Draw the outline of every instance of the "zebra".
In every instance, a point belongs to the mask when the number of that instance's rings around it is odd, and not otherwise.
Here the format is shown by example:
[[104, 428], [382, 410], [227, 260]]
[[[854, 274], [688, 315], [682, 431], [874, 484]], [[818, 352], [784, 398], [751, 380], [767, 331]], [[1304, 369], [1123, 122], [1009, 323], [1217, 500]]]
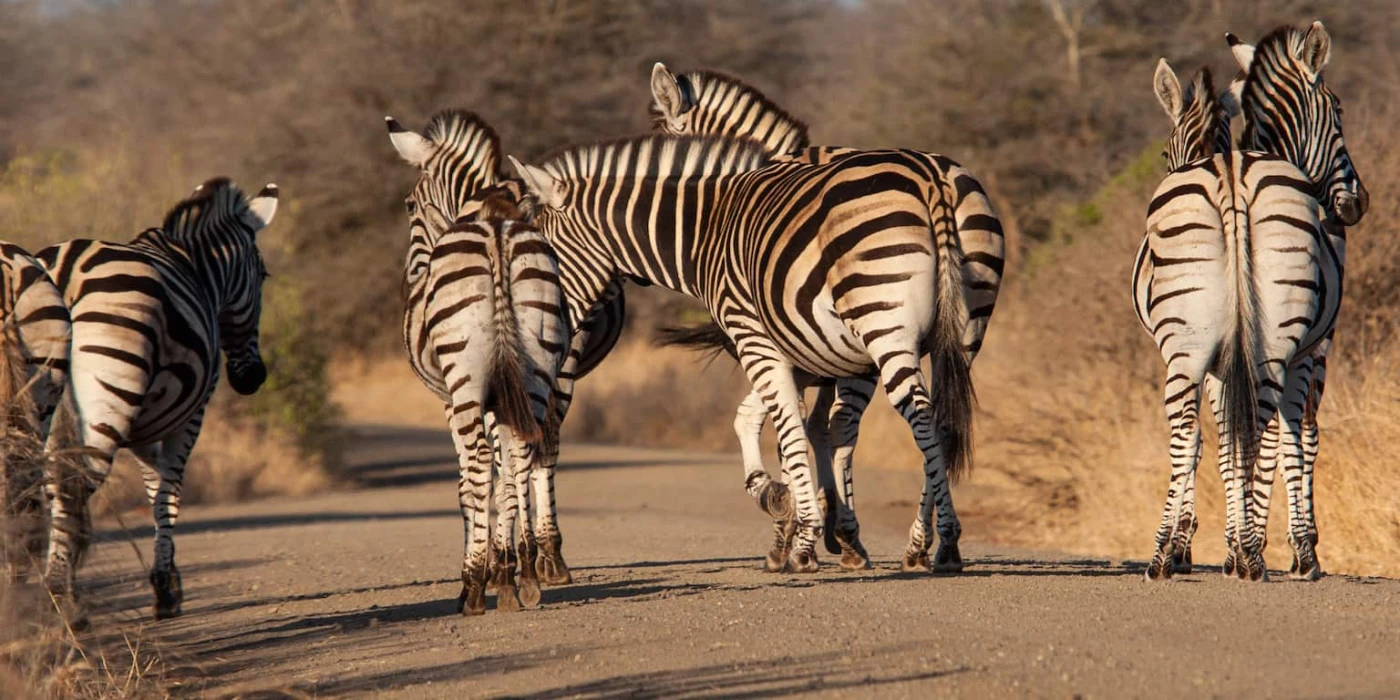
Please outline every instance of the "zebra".
[[1154, 193], [1147, 214], [1147, 233], [1135, 265], [1133, 292], [1137, 317], [1158, 346], [1167, 368], [1163, 399], [1170, 428], [1171, 478], [1155, 551], [1145, 575], [1152, 581], [1175, 574], [1173, 556], [1185, 551], [1195, 527], [1194, 510], [1184, 506], [1194, 489], [1194, 471], [1201, 455], [1198, 410], [1202, 385], [1212, 405], [1219, 434], [1219, 465], [1226, 492], [1226, 542], [1236, 567], [1226, 573], [1257, 581], [1266, 577], [1261, 542], [1253, 526], [1251, 500], [1246, 490], [1262, 436], [1296, 374], [1291, 368], [1330, 332], [1338, 307], [1339, 267], [1327, 263], [1330, 256], [1311, 182], [1301, 170], [1282, 158], [1256, 151], [1218, 151], [1229, 122], [1206, 68], [1198, 72], [1186, 92], [1164, 59], [1154, 75], [1154, 93], [1175, 125], [1164, 150], [1171, 171]]
[[42, 558], [43, 537], [37, 536], [43, 521], [42, 485], [44, 464], [40, 448], [67, 382], [70, 350], [70, 317], [62, 296], [38, 261], [17, 245], [0, 240], [0, 412], [0, 508], [0, 520], [12, 530], [0, 538], [0, 544], [11, 580], [21, 580], [30, 565]]
[[[1323, 220], [1331, 261], [1337, 268], [1340, 296], [1345, 260], [1345, 227], [1356, 225], [1368, 210], [1369, 195], [1356, 170], [1343, 140], [1341, 102], [1327, 87], [1321, 75], [1330, 58], [1331, 40], [1322, 22], [1313, 22], [1305, 32], [1289, 26], [1277, 27], [1253, 47], [1227, 32], [1226, 41], [1243, 74], [1231, 83], [1229, 106], [1246, 117], [1239, 146], [1280, 155], [1302, 169], [1314, 186], [1313, 195], [1324, 205]], [[1316, 416], [1325, 386], [1326, 361], [1332, 338], [1331, 333], [1293, 370], [1298, 376], [1290, 386], [1280, 414], [1274, 419], [1266, 436], [1251, 493], [1259, 538], [1264, 541], [1274, 476], [1280, 468], [1284, 471], [1289, 501], [1289, 540], [1293, 553], [1290, 575], [1313, 581], [1323, 573], [1316, 556], [1318, 536], [1313, 509], [1313, 468], [1320, 445]], [[1301, 432], [1301, 450], [1289, 440]]]
[[[257, 246], [257, 234], [274, 219], [279, 190], [271, 183], [250, 199], [227, 178], [209, 180], [169, 211], [160, 227], [145, 230], [127, 244], [80, 239], [43, 249], [36, 254], [61, 292], [72, 317], [71, 377], [66, 391], [76, 408], [76, 444], [83, 449], [82, 465], [71, 486], [50, 481], [50, 539], [45, 583], [56, 596], [71, 600], [74, 575], [90, 536], [86, 500], [106, 480], [117, 448], [128, 448], [140, 463], [155, 522], [155, 555], [150, 573], [156, 620], [180, 615], [184, 596], [173, 538], [186, 462], [199, 434], [207, 404], [217, 384], [219, 351], [223, 351], [229, 385], [244, 396], [258, 390], [268, 376], [258, 345], [262, 287], [268, 274]], [[52, 429], [47, 442], [50, 451], [65, 447]]]
[[[501, 187], [480, 191], [474, 218], [439, 229], [431, 203], [410, 206], [410, 256], [406, 263], [404, 337], [414, 371], [431, 391], [443, 400], [460, 462], [459, 500], [467, 536], [462, 570], [463, 588], [458, 600], [459, 613], [482, 614], [489, 567], [498, 593], [498, 608], [512, 610], [539, 603], [540, 591], [528, 545], [529, 527], [523, 527], [519, 561], [525, 562], [517, 598], [512, 534], [524, 492], [515, 493], [516, 485], [533, 470], [540, 458], [541, 440], [558, 439], [540, 426], [548, 421], [556, 375], [568, 348], [569, 329], [553, 253], [541, 235], [522, 220], [513, 195]], [[493, 458], [486, 413], [493, 413], [503, 454], [499, 522], [487, 563], [488, 520]]]
[[[460, 218], [471, 218], [480, 205], [479, 195], [489, 187], [502, 187], [518, 201], [523, 200], [522, 183], [500, 174], [501, 150], [497, 133], [479, 116], [469, 111], [449, 109], [432, 116], [421, 134], [408, 129], [391, 117], [385, 117], [390, 139], [400, 157], [421, 172], [411, 194], [404, 200], [410, 219], [426, 230], [444, 231]], [[533, 568], [537, 579], [551, 585], [567, 584], [573, 579], [562, 555], [562, 537], [557, 522], [553, 474], [558, 460], [558, 440], [546, 440], [540, 467], [529, 472], [534, 488], [519, 484], [520, 494], [531, 493], [534, 528], [522, 527], [521, 568]], [[574, 329], [567, 357], [555, 380], [554, 413], [549, 423], [557, 432], [572, 401], [574, 383], [594, 369], [616, 345], [625, 324], [625, 299], [620, 283], [579, 323], [569, 320]], [[405, 268], [405, 285], [411, 285], [416, 276], [424, 273], [429, 251], [416, 249], [424, 241], [412, 238]], [[413, 334], [405, 327], [405, 339]]]
[[[756, 88], [728, 75], [712, 71], [672, 72], [659, 61], [652, 68], [650, 114], [655, 132], [676, 135], [710, 135], [757, 140], [778, 161], [823, 164], [861, 151], [849, 148], [811, 146], [807, 125], [775, 104]], [[842, 555], [842, 568], [869, 568], [868, 556], [859, 540], [859, 526], [855, 515], [852, 463], [860, 419], [877, 386], [873, 377], [855, 377], [822, 383], [808, 419], [808, 438], [814, 442], [818, 473], [836, 487], [828, 497], [828, 551]], [[963, 289], [965, 309], [963, 345], [970, 365], [980, 349], [996, 302], [1005, 262], [1005, 241], [1002, 226], [981, 184], [967, 169], [941, 155], [926, 154], [943, 179], [953, 183], [956, 190], [953, 206], [955, 244], [940, 245], [939, 251], [961, 248]], [[760, 503], [771, 502], [762, 489], [770, 484], [758, 447], [766, 411], [758, 395], [750, 394], [739, 407], [735, 423], [744, 453], [745, 484]], [[697, 346], [726, 339], [713, 323], [709, 328], [666, 334], [666, 341]]]
[[[972, 388], [961, 343], [964, 317], [960, 265], [941, 265], [936, 247], [951, 239], [953, 183], [941, 178], [928, 159], [909, 151], [868, 151], [822, 165], [775, 163], [755, 141], [654, 135], [568, 148], [536, 167], [511, 160], [536, 202], [534, 221], [558, 252], [562, 282], [571, 313], [584, 313], [622, 276], [637, 277], [702, 300], [734, 344], [743, 369], [774, 418], [785, 473], [795, 501], [795, 532], [785, 562], [768, 557], [767, 568], [811, 572], [819, 567], [813, 547], [824, 528], [807, 460], [807, 441], [800, 410], [800, 387], [815, 377], [863, 377], [877, 370], [891, 401], [909, 423], [925, 459], [925, 488], [904, 558], [905, 568], [926, 570], [936, 505], [940, 563], [960, 561], [957, 543], [960, 531], [949, 488], [949, 474], [967, 470]], [[935, 397], [918, 363], [925, 353], [933, 356]]]

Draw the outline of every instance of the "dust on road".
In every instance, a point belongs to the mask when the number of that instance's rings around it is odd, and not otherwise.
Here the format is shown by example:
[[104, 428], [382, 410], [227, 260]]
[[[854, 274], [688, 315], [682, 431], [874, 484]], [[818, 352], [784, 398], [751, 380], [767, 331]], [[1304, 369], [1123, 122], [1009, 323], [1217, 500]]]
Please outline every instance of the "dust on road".
[[[176, 536], [187, 601], [182, 619], [144, 625], [144, 636], [163, 647], [185, 689], [213, 697], [591, 698], [828, 696], [832, 697], [1027, 696], [1388, 696], [1400, 694], [1400, 581], [1332, 576], [1311, 585], [1277, 575], [1270, 583], [1251, 585], [1201, 572], [1164, 585], [1142, 582], [1142, 565], [977, 546], [975, 523], [967, 528], [967, 571], [960, 576], [901, 575], [897, 568], [919, 476], [875, 471], [857, 475], [864, 538], [877, 568], [861, 574], [842, 573], [828, 555], [818, 576], [769, 575], [760, 570], [770, 527], [743, 493], [738, 456], [568, 445], [559, 479], [561, 523], [575, 584], [547, 590], [538, 609], [465, 618], [454, 613], [463, 534], [455, 500], [455, 459], [444, 430], [359, 429], [351, 454], [364, 489], [233, 506], [185, 508]], [[102, 625], [145, 616], [150, 602], [145, 572], [121, 528], [109, 528], [84, 577]], [[126, 518], [142, 551], [148, 549], [146, 525]]]

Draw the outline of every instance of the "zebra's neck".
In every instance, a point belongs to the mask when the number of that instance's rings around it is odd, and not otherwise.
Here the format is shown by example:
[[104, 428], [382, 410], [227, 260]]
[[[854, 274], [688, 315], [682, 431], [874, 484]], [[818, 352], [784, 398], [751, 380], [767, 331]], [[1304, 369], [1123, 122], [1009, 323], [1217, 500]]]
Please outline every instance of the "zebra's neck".
[[244, 246], [221, 237], [210, 240], [182, 240], [159, 229], [149, 229], [137, 236], [132, 245], [144, 249], [162, 261], [173, 271], [182, 272], [186, 283], [204, 291], [216, 310], [221, 310], [234, 303], [243, 286], [241, 272], [247, 263], [248, 252]]

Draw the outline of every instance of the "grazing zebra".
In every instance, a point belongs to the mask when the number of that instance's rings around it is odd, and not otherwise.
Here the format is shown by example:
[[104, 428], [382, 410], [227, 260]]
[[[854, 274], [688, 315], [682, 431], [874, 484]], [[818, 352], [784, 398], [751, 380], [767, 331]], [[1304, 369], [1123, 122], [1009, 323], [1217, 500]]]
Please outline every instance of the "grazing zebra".
[[[523, 571], [518, 601], [515, 577], [516, 556], [511, 540], [523, 493], [515, 493], [517, 481], [532, 472], [540, 458], [541, 424], [548, 420], [555, 379], [568, 347], [569, 330], [553, 252], [540, 234], [523, 221], [512, 195], [498, 187], [482, 190], [474, 219], [439, 229], [429, 203], [418, 205], [410, 195], [410, 256], [407, 262], [404, 335], [413, 368], [427, 387], [443, 400], [460, 462], [459, 503], [467, 527], [459, 612], [483, 614], [488, 568], [492, 570], [500, 609], [538, 604], [540, 590], [527, 546], [529, 527], [520, 542]], [[487, 538], [493, 457], [486, 418], [493, 413], [502, 447], [501, 513], [488, 565]]]
[[[774, 155], [774, 160], [821, 164], [859, 152], [856, 148], [810, 147], [807, 126], [752, 87], [735, 78], [710, 71], [672, 73], [663, 63], [656, 63], [651, 76], [652, 103], [649, 107], [655, 132], [676, 135], [707, 135], [753, 139]], [[956, 191], [952, 207], [956, 224], [951, 233], [956, 242], [940, 243], [939, 251], [961, 249], [965, 316], [963, 343], [970, 364], [980, 349], [998, 294], [1006, 255], [1002, 226], [981, 185], [968, 170], [941, 155], [926, 154], [942, 179], [953, 183]], [[816, 443], [817, 471], [825, 477], [835, 468], [835, 497], [827, 496], [828, 505], [835, 506], [828, 518], [834, 538], [845, 568], [867, 568], [869, 560], [858, 538], [859, 528], [855, 514], [852, 463], [861, 415], [874, 394], [876, 383], [873, 377], [857, 377], [822, 384], [808, 420], [808, 437]], [[740, 406], [736, 424], [743, 446], [747, 486], [760, 503], [766, 502], [762, 488], [769, 483], [758, 448], [765, 412], [761, 398], [752, 393]], [[714, 327], [710, 330], [691, 330], [670, 337], [683, 342], [694, 339], [723, 341], [726, 337]]]
[[[925, 458], [925, 488], [904, 561], [906, 568], [927, 570], [933, 509], [938, 508], [939, 565], [958, 563], [958, 524], [949, 489], [949, 472], [965, 471], [972, 402], [971, 382], [961, 345], [963, 310], [961, 266], [941, 264], [937, 246], [950, 239], [954, 187], [920, 154], [904, 151], [864, 151], [828, 164], [772, 163], [762, 147], [751, 141], [704, 137], [651, 136], [567, 149], [538, 168], [512, 160], [537, 202], [534, 222], [558, 251], [562, 283], [573, 314], [589, 309], [622, 275], [640, 278], [701, 299], [736, 347], [741, 364], [776, 423], [784, 471], [795, 500], [796, 530], [786, 561], [769, 556], [768, 567], [807, 572], [818, 569], [813, 546], [823, 527], [807, 459], [808, 444], [800, 411], [800, 388], [814, 377], [864, 377], [877, 371], [891, 401], [909, 423]], [[933, 396], [918, 363], [925, 353], [933, 355]]]
[[[506, 188], [519, 199], [521, 184], [500, 174], [501, 150], [496, 132], [476, 114], [461, 110], [446, 110], [431, 117], [422, 135], [407, 129], [391, 118], [386, 118], [391, 141], [402, 158], [421, 172], [405, 203], [412, 226], [444, 232], [458, 219], [471, 217], [480, 205], [479, 194], [494, 185]], [[534, 528], [522, 527], [521, 568], [534, 568], [540, 580], [552, 585], [570, 583], [572, 577], [562, 555], [562, 537], [557, 524], [553, 475], [558, 459], [558, 440], [546, 440], [541, 466], [528, 473], [534, 488], [519, 484], [520, 494], [531, 493]], [[625, 304], [620, 283], [612, 289], [607, 299], [594, 308], [582, 324], [576, 324], [568, 354], [557, 378], [551, 427], [556, 432], [572, 402], [574, 383], [595, 368], [616, 344], [624, 326]], [[405, 289], [427, 270], [428, 251], [417, 249], [428, 239], [415, 235], [411, 240], [405, 268]], [[410, 346], [410, 354], [416, 358], [427, 349]], [[413, 329], [405, 326], [405, 340], [415, 336]]]
[[1216, 96], [1208, 69], [1200, 70], [1185, 93], [1165, 60], [1154, 75], [1154, 91], [1175, 126], [1164, 149], [1171, 171], [1155, 192], [1147, 213], [1147, 233], [1135, 267], [1133, 286], [1136, 315], [1158, 346], [1167, 367], [1164, 402], [1171, 433], [1169, 445], [1172, 467], [1168, 496], [1147, 578], [1170, 578], [1174, 572], [1173, 556], [1184, 550], [1195, 527], [1194, 512], [1184, 507], [1200, 456], [1199, 407], [1202, 385], [1212, 405], [1219, 433], [1219, 465], [1226, 492], [1226, 541], [1240, 577], [1256, 580], [1266, 577], [1261, 542], [1253, 526], [1248, 485], [1262, 436], [1296, 374], [1290, 368], [1330, 332], [1338, 306], [1339, 269], [1331, 264], [1312, 186], [1303, 172], [1284, 159], [1254, 151], [1217, 152], [1229, 123], [1224, 108]]
[[[198, 436], [207, 403], [217, 385], [219, 352], [223, 350], [229, 384], [242, 395], [255, 392], [267, 377], [258, 344], [262, 286], [267, 275], [255, 235], [272, 221], [278, 202], [277, 188], [270, 184], [251, 200], [226, 178], [207, 181], [168, 213], [162, 225], [139, 234], [128, 244], [79, 239], [39, 251], [38, 256], [61, 291], [72, 315], [72, 352], [69, 391], [78, 411], [77, 444], [84, 448], [81, 486], [51, 494], [50, 545], [46, 583], [56, 595], [71, 596], [74, 573], [91, 535], [86, 510], [88, 497], [106, 480], [117, 448], [128, 447], [140, 462], [156, 525], [155, 554], [150, 576], [155, 595], [154, 616], [159, 619], [180, 615], [183, 596], [173, 539], [186, 460]], [[51, 432], [49, 448], [64, 447]]]
[[0, 544], [12, 581], [22, 577], [31, 563], [40, 557], [43, 538], [38, 535], [43, 519], [42, 508], [43, 459], [39, 448], [67, 381], [70, 345], [70, 317], [62, 296], [39, 262], [18, 246], [0, 240], [0, 412], [0, 505], [0, 517], [19, 540], [0, 535]]
[[[1330, 59], [1331, 39], [1321, 22], [1315, 22], [1305, 31], [1286, 26], [1273, 30], [1254, 47], [1227, 33], [1226, 39], [1244, 75], [1231, 84], [1232, 104], [1246, 117], [1240, 147], [1268, 152], [1285, 158], [1305, 172], [1313, 185], [1313, 196], [1324, 205], [1324, 230], [1331, 264], [1335, 265], [1340, 288], [1345, 259], [1345, 227], [1357, 224], [1368, 209], [1369, 196], [1353, 164], [1343, 138], [1340, 101], [1325, 85], [1321, 72]], [[1292, 575], [1314, 581], [1322, 572], [1315, 553], [1318, 537], [1313, 508], [1313, 469], [1320, 441], [1316, 417], [1325, 385], [1326, 359], [1331, 342], [1331, 333], [1290, 371], [1291, 381], [1283, 404], [1265, 437], [1252, 494], [1257, 529], [1261, 542], [1265, 536], [1273, 480], [1278, 470], [1283, 469], [1289, 502], [1289, 541], [1293, 550]], [[1293, 439], [1301, 433], [1301, 448]]]

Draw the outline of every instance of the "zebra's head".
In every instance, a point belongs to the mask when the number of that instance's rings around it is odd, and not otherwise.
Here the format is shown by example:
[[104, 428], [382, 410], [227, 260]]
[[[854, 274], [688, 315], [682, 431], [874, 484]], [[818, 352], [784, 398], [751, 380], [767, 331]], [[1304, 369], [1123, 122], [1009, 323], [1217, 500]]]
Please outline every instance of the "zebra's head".
[[225, 356], [226, 377], [237, 393], [248, 395], [258, 390], [267, 377], [267, 370], [259, 350], [259, 331], [263, 286], [268, 274], [257, 244], [257, 233], [273, 221], [278, 202], [278, 187], [274, 184], [267, 184], [257, 196], [249, 199], [230, 180], [219, 178], [204, 183], [168, 214], [161, 230], [163, 235], [182, 244], [201, 266], [206, 277], [215, 281], [220, 301], [217, 318], [220, 346]]
[[1229, 117], [1215, 93], [1210, 68], [1203, 67], [1198, 71], [1185, 91], [1164, 57], [1159, 62], [1153, 80], [1154, 90], [1158, 99], [1174, 126], [1165, 144], [1163, 155], [1170, 169], [1175, 170], [1218, 153], [1231, 151], [1230, 142]]
[[1267, 35], [1254, 47], [1229, 34], [1225, 37], [1245, 76], [1231, 85], [1246, 121], [1240, 141], [1241, 148], [1265, 151], [1285, 158], [1307, 174], [1317, 188], [1317, 201], [1327, 203], [1332, 213], [1346, 226], [1358, 223], [1368, 208], [1369, 196], [1353, 164], [1343, 138], [1341, 102], [1326, 85], [1321, 74], [1330, 57], [1331, 40], [1321, 22], [1314, 22], [1306, 32], [1285, 25]]
[[473, 113], [460, 110], [447, 110], [435, 115], [429, 122], [423, 134], [409, 130], [390, 117], [385, 117], [390, 139], [401, 158], [419, 170], [419, 178], [405, 202], [412, 238], [424, 237], [429, 245], [459, 218], [469, 215], [479, 203], [474, 199], [478, 191], [501, 182], [499, 140], [493, 129]]
[[655, 132], [671, 135], [703, 135], [750, 139], [761, 143], [768, 152], [779, 155], [791, 154], [809, 146], [807, 126], [768, 99], [761, 92], [737, 79], [716, 72], [704, 71], [674, 74], [661, 62], [654, 65], [651, 80], [652, 101], [649, 110]]

